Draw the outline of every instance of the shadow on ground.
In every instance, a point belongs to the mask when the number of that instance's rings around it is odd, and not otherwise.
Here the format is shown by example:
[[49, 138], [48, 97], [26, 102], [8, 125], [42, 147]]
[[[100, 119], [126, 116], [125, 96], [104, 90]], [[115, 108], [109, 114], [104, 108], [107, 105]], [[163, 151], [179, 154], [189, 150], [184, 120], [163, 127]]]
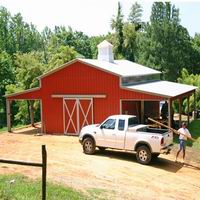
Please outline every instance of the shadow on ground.
[[[136, 156], [134, 153], [128, 152], [124, 152], [113, 150], [107, 150], [103, 151], [97, 150], [94, 155], [96, 156], [107, 157], [115, 159], [118, 159], [132, 162], [137, 163]], [[158, 168], [172, 173], [176, 173], [179, 170], [184, 166], [182, 163], [176, 163], [173, 161], [163, 158], [158, 157], [157, 159], [153, 160], [152, 161], [149, 165], [151, 167]], [[139, 162], [138, 165], [140, 165]]]
[[25, 129], [13, 130], [12, 133], [17, 134], [33, 135], [40, 133], [41, 133], [41, 128], [39, 127], [34, 127], [36, 128], [31, 127], [31, 129], [27, 130], [29, 129]]

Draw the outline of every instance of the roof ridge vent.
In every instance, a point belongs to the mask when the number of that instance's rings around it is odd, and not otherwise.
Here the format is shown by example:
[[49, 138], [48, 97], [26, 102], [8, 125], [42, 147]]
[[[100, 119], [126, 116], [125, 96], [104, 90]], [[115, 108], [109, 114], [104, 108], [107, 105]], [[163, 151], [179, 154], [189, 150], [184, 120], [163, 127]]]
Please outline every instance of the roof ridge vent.
[[111, 62], [112, 63], [114, 62], [114, 58], [112, 48], [113, 50], [113, 45], [106, 40], [105, 40], [102, 42], [98, 45], [97, 44], [98, 50], [98, 60], [103, 61]]

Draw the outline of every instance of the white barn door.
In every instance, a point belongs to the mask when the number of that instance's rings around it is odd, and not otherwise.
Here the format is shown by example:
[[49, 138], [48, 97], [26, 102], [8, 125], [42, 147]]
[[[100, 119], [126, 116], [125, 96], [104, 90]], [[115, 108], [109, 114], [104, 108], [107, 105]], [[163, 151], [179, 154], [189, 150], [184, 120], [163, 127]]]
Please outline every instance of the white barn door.
[[93, 123], [93, 99], [91, 98], [64, 98], [63, 101], [63, 116], [64, 134], [71, 135], [79, 135], [81, 128], [85, 126]]

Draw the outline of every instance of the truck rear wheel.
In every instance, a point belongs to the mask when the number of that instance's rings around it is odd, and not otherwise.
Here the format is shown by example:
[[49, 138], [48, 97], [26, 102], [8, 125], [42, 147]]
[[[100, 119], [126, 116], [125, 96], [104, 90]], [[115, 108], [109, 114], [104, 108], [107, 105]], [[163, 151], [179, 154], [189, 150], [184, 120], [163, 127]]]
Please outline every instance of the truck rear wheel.
[[95, 148], [95, 143], [93, 139], [89, 137], [88, 137], [84, 139], [83, 144], [83, 150], [85, 154], [91, 154], [89, 155], [94, 154], [95, 150], [96, 146]]
[[149, 164], [151, 160], [151, 152], [149, 148], [147, 146], [143, 145], [141, 147], [140, 145], [137, 149], [136, 157], [138, 162], [142, 164]]

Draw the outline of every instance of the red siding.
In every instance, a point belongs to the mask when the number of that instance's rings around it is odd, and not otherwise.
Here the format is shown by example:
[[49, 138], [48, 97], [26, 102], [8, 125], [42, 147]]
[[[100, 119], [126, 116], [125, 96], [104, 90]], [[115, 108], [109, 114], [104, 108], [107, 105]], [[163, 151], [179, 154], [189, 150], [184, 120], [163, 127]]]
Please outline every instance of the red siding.
[[54, 94], [73, 94], [77, 95], [82, 94], [86, 95], [95, 94], [105, 94], [107, 98], [103, 99], [94, 99], [94, 123], [98, 123], [104, 119], [108, 116], [112, 114], [116, 114], [120, 112], [119, 99], [119, 78], [110, 74], [97, 69], [86, 65], [79, 62], [76, 62], [57, 72], [48, 76], [43, 78], [41, 83], [42, 87], [42, 102], [43, 124], [45, 122], [46, 132], [53, 133], [63, 133], [64, 128], [63, 125], [63, 110], [62, 99], [52, 98], [51, 95]]
[[19, 95], [14, 96], [10, 99], [42, 99], [42, 116], [43, 128], [44, 132], [49, 133], [59, 133], [63, 134], [64, 130], [63, 119], [63, 98], [52, 98], [52, 95], [58, 94], [69, 95], [87, 95], [102, 94], [106, 95], [106, 98], [94, 98], [94, 103], [93, 107], [94, 113], [94, 123], [98, 123], [105, 119], [107, 116], [120, 113], [120, 99], [133, 99], [137, 100], [144, 99], [156, 99], [154, 100], [163, 99], [160, 97], [131, 91], [120, 88], [120, 78], [114, 75], [100, 70], [77, 61], [66, 67], [41, 79], [41, 89], [36, 91], [26, 93]]

